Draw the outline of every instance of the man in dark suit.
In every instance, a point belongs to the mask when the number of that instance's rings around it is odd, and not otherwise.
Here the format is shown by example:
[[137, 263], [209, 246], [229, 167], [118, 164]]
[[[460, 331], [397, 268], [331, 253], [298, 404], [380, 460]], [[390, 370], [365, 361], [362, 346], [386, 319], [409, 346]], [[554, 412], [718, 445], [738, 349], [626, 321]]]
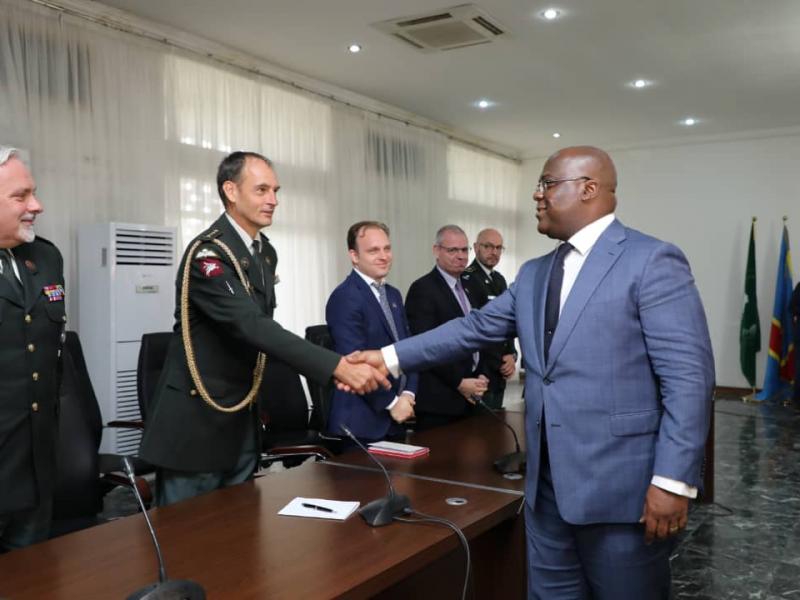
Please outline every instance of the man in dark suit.
[[687, 525], [689, 499], [697, 496], [709, 423], [715, 366], [704, 311], [687, 260], [679, 248], [624, 226], [615, 218], [617, 174], [610, 156], [595, 147], [576, 147], [560, 150], [546, 161], [534, 195], [539, 232], [562, 242], [554, 251], [525, 263], [510, 288], [487, 307], [421, 335], [354, 357], [399, 375], [400, 369], [419, 370], [480, 346], [518, 333], [527, 372], [525, 383], [527, 458], [525, 506], [529, 597], [538, 599], [665, 600], [671, 596], [669, 558], [675, 535]]
[[[437, 263], [431, 271], [411, 284], [406, 299], [406, 311], [411, 332], [415, 335], [435, 328], [440, 325], [469, 313], [472, 306], [460, 278], [467, 264], [469, 249], [466, 233], [457, 225], [445, 225], [437, 231], [433, 252]], [[481, 397], [487, 389], [489, 379], [478, 370], [479, 362], [479, 352], [464, 352], [452, 361], [420, 372], [419, 386], [416, 401], [417, 428], [421, 430], [449, 423], [471, 413], [475, 397]]]
[[276, 253], [260, 230], [270, 225], [277, 205], [278, 180], [270, 160], [256, 153], [236, 152], [223, 159], [217, 174], [218, 190], [226, 211], [211, 227], [194, 239], [182, 258], [177, 278], [176, 322], [164, 369], [152, 402], [140, 450], [140, 457], [160, 467], [157, 501], [161, 506], [249, 479], [258, 467], [259, 441], [258, 411], [250, 409], [259, 394], [265, 361], [276, 358], [315, 381], [324, 383], [334, 376], [341, 387], [360, 392], [373, 391], [380, 384], [388, 386], [388, 381], [375, 371], [352, 371], [338, 354], [306, 341], [287, 331], [272, 319]]
[[[473, 307], [479, 309], [489, 302], [503, 293], [507, 288], [506, 280], [496, 268], [504, 248], [502, 235], [495, 229], [488, 228], [479, 232], [474, 247], [476, 257], [463, 273], [461, 278]], [[489, 380], [488, 389], [483, 396], [484, 402], [492, 408], [498, 409], [502, 408], [506, 381], [515, 374], [517, 355], [513, 337], [500, 343], [490, 344], [481, 348], [481, 361], [480, 370], [485, 373]]]
[[66, 317], [62, 256], [52, 243], [34, 234], [34, 220], [44, 209], [36, 198], [34, 180], [14, 149], [0, 145], [0, 552], [16, 549], [48, 538], [52, 512], [53, 483], [55, 479], [60, 359]]
[[[392, 266], [392, 249], [387, 225], [374, 221], [361, 221], [350, 227], [347, 234], [347, 246], [353, 269], [349, 276], [332, 292], [326, 307], [326, 319], [334, 345], [334, 350], [344, 355], [363, 348], [378, 348], [410, 336], [400, 291], [384, 282]], [[328, 427], [330, 434], [342, 435], [341, 425], [345, 425], [364, 443], [403, 435], [402, 423], [413, 416], [418, 377], [415, 373], [392, 380], [391, 390], [379, 389], [372, 393], [359, 396], [336, 390], [332, 399]]]

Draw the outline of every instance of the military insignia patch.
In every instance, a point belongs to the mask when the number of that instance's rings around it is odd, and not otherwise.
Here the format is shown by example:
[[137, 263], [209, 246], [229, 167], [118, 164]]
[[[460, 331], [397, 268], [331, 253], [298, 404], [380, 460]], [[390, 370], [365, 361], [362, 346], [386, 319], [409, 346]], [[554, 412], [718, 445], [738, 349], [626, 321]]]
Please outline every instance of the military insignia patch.
[[65, 293], [63, 286], [58, 284], [53, 285], [48, 285], [43, 287], [43, 292], [47, 297], [49, 302], [56, 302], [63, 301]]
[[24, 262], [24, 263], [26, 267], [30, 272], [35, 274], [37, 272], [37, 268], [35, 263], [31, 260], [27, 259]]
[[210, 258], [220, 258], [218, 254], [212, 249], [208, 248], [202, 248], [195, 254], [195, 259]]
[[220, 276], [223, 274], [223, 269], [221, 261], [219, 259], [211, 258], [204, 258], [199, 260], [199, 266], [203, 275], [207, 278], [212, 278]]
[[250, 262], [248, 258], [243, 256], [240, 260], [241, 267], [246, 271], [249, 267]]

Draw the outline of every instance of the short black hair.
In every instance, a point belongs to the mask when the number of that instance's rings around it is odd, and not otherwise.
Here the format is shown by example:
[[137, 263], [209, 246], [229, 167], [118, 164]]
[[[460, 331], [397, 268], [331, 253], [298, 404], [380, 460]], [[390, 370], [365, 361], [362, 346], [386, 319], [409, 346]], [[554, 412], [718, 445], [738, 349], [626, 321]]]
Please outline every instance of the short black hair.
[[348, 250], [357, 251], [356, 238], [360, 236], [368, 229], [379, 229], [385, 232], [388, 238], [390, 235], [390, 231], [387, 225], [378, 221], [359, 221], [351, 226], [348, 230], [347, 235], [347, 244]]
[[230, 154], [223, 159], [218, 167], [217, 182], [218, 192], [224, 207], [227, 208], [228, 200], [222, 185], [227, 181], [231, 181], [237, 184], [241, 182], [241, 174], [247, 159], [251, 158], [264, 161], [272, 169], [274, 164], [267, 158], [259, 153], [247, 151], [237, 151]]

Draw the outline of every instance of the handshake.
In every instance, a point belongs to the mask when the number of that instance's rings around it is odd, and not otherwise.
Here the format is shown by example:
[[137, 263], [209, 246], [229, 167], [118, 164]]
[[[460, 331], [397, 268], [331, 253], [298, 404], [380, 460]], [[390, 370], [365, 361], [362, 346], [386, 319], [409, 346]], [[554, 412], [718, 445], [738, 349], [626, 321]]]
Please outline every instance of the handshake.
[[391, 389], [391, 384], [388, 379], [389, 372], [385, 364], [380, 350], [368, 350], [366, 351], [356, 351], [346, 356], [342, 357], [333, 374], [337, 388], [342, 391], [360, 394], [370, 393], [381, 387], [385, 389]]

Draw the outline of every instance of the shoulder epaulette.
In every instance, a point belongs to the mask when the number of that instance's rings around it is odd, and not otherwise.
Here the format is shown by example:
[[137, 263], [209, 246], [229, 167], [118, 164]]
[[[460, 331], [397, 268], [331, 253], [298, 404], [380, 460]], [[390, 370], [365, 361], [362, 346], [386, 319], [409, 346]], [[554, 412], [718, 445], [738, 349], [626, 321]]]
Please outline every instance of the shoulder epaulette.
[[476, 269], [476, 265], [472, 264], [468, 266], [467, 266], [465, 270], [465, 272], [473, 273]]
[[217, 229], [211, 229], [211, 230], [201, 235], [200, 239], [207, 241], [209, 241], [221, 236], [222, 232]]
[[35, 241], [39, 241], [51, 246], [55, 247], [55, 244], [49, 240], [45, 238], [38, 235], [35, 237]]

